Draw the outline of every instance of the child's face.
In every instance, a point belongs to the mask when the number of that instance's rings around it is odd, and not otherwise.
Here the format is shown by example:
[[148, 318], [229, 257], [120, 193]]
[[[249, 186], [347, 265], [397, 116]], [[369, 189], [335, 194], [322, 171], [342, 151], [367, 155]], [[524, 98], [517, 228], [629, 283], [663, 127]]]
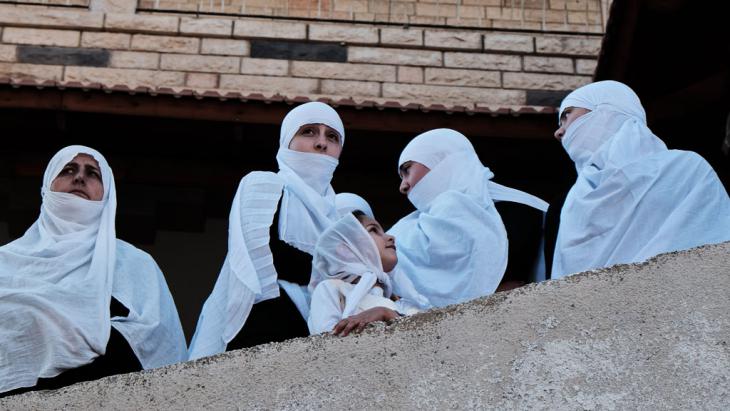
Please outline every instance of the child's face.
[[395, 242], [395, 237], [385, 233], [380, 224], [375, 220], [367, 216], [363, 215], [357, 218], [373, 239], [378, 249], [380, 256], [384, 272], [389, 272], [393, 270], [397, 263], [397, 258]]

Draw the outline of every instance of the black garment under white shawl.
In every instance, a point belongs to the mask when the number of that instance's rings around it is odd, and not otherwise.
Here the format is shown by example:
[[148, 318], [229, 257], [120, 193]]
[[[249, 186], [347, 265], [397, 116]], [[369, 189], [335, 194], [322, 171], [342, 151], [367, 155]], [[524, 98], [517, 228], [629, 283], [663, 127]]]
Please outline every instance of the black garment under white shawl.
[[[81, 366], [104, 354], [112, 325], [123, 335], [134, 351], [144, 368], [152, 368], [185, 360], [185, 340], [174, 303], [161, 273], [150, 256], [128, 244], [115, 239], [116, 193], [112, 171], [103, 156], [95, 150], [81, 146], [70, 146], [59, 151], [51, 160], [45, 172], [42, 189], [43, 200], [39, 218], [22, 237], [0, 248], [0, 378], [0, 392], [35, 385], [38, 378], [54, 377], [65, 370]], [[72, 194], [51, 191], [50, 186], [63, 167], [80, 153], [89, 154], [99, 163], [104, 191], [102, 201], [89, 201]], [[129, 309], [129, 316], [110, 318], [109, 308], [112, 295]]]
[[417, 136], [404, 149], [399, 160], [399, 167], [408, 161], [416, 161], [431, 169], [407, 194], [417, 210], [398, 221], [388, 232], [396, 237], [398, 266], [411, 279], [417, 291], [437, 307], [461, 302], [493, 293], [502, 279], [507, 265], [508, 247], [507, 234], [501, 218], [494, 205], [494, 201], [510, 201], [524, 204], [543, 211], [547, 209], [547, 203], [529, 194], [492, 182], [493, 173], [481, 163], [472, 145], [465, 136], [451, 129], [435, 129]]
[[242, 329], [254, 303], [278, 297], [279, 288], [269, 243], [269, 232], [280, 197], [281, 199], [278, 233], [280, 239], [302, 251], [312, 254], [318, 237], [337, 217], [335, 206], [335, 194], [330, 182], [338, 162], [335, 158], [322, 154], [298, 152], [288, 148], [297, 131], [305, 124], [323, 124], [337, 130], [344, 145], [344, 128], [338, 114], [326, 104], [314, 102], [303, 104], [290, 111], [282, 122], [277, 160], [280, 170], [277, 174], [266, 172], [252, 172], [242, 179], [233, 202], [229, 219], [228, 254], [212, 292], [204, 304], [189, 351], [189, 359], [195, 359], [224, 352], [227, 345]]

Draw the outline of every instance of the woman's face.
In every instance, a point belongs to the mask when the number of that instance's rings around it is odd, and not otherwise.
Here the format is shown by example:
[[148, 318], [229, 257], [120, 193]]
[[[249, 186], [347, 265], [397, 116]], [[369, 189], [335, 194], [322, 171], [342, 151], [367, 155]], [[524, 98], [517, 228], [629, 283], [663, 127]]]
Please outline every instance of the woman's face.
[[64, 166], [60, 173], [52, 182], [50, 187], [51, 191], [68, 193], [76, 195], [87, 200], [98, 201], [103, 199], [104, 190], [100, 168], [98, 162], [91, 156], [87, 154], [79, 154]]
[[399, 173], [401, 177], [401, 183], [398, 191], [405, 195], [431, 170], [423, 164], [413, 161], [407, 161], [401, 165], [399, 169]]
[[357, 218], [373, 239], [378, 249], [380, 256], [384, 272], [391, 272], [395, 267], [398, 260], [396, 252], [395, 237], [385, 233], [381, 225], [376, 220], [364, 215]]
[[571, 123], [581, 116], [591, 111], [585, 108], [573, 107], [572, 106], [564, 109], [561, 114], [560, 123], [560, 127], [554, 132], [554, 137], [561, 141]]
[[324, 124], [307, 124], [300, 127], [292, 139], [288, 148], [295, 151], [328, 155], [336, 159], [340, 156], [342, 148], [341, 141], [341, 137], [338, 131]]

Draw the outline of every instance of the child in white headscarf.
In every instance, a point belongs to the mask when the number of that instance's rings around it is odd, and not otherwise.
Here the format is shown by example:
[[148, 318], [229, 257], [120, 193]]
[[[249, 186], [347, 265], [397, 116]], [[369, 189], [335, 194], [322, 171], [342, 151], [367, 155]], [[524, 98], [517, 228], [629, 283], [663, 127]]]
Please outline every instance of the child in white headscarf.
[[162, 366], [186, 360], [185, 339], [176, 309], [162, 273], [148, 254], [115, 237], [116, 194], [113, 174], [104, 157], [92, 148], [70, 145], [58, 152], [51, 160], [44, 174], [40, 216], [22, 237], [0, 248], [0, 393], [35, 385], [42, 378], [39, 388], [56, 388], [70, 383], [117, 373]]
[[529, 194], [491, 182], [493, 173], [481, 163], [472, 145], [465, 136], [451, 129], [436, 129], [422, 134], [413, 139], [402, 152], [398, 164], [402, 180], [401, 189], [417, 210], [405, 217], [389, 230], [396, 238], [399, 266], [412, 281], [417, 291], [437, 307], [457, 303], [493, 293], [501, 282], [507, 265], [508, 243], [505, 227], [494, 205], [494, 201], [509, 201], [526, 205], [544, 212], [547, 208], [547, 203]]
[[561, 214], [552, 270], [552, 279], [583, 271], [623, 263], [641, 262], [660, 253], [691, 248], [705, 244], [730, 241], [730, 199], [713, 169], [702, 157], [692, 152], [669, 149], [647, 126], [645, 113], [638, 97], [627, 85], [614, 81], [600, 81], [575, 90], [562, 101], [559, 116], [559, 128], [555, 134], [575, 164], [578, 176], [565, 201]]
[[400, 298], [394, 293], [397, 258], [394, 237], [385, 233], [378, 221], [358, 210], [345, 215], [323, 233], [317, 243], [314, 256], [312, 278], [308, 288], [313, 293], [308, 323], [310, 333], [315, 334], [332, 331], [345, 337], [352, 331], [360, 332], [367, 324], [376, 321], [389, 321], [400, 315], [411, 315], [429, 306], [428, 300], [418, 294], [405, 276], [397, 277], [400, 294]]
[[204, 304], [189, 351], [189, 358], [194, 359], [233, 349], [308, 335], [306, 321], [307, 303], [300, 292], [288, 292], [309, 283], [311, 271], [311, 257], [320, 234], [338, 218], [335, 206], [335, 193], [330, 185], [345, 138], [344, 125], [335, 110], [323, 103], [313, 102], [301, 105], [290, 111], [282, 122], [279, 141], [280, 145], [276, 158], [279, 166], [279, 173], [257, 171], [250, 173], [243, 178], [233, 201], [229, 221], [228, 253], [213, 291]]

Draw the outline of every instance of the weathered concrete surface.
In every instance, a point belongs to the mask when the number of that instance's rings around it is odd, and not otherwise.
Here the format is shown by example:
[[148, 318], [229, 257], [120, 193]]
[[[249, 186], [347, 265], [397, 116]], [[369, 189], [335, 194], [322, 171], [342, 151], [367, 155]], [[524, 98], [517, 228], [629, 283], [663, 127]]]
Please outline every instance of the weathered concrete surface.
[[402, 408], [602, 409], [730, 409], [730, 243], [660, 256], [645, 264], [616, 267], [531, 286], [402, 320], [393, 325], [374, 327], [358, 336], [343, 338], [324, 336], [267, 345], [147, 372], [112, 377], [51, 392], [37, 392], [4, 399], [0, 409], [90, 409], [107, 408], [130, 409], [379, 409]]

